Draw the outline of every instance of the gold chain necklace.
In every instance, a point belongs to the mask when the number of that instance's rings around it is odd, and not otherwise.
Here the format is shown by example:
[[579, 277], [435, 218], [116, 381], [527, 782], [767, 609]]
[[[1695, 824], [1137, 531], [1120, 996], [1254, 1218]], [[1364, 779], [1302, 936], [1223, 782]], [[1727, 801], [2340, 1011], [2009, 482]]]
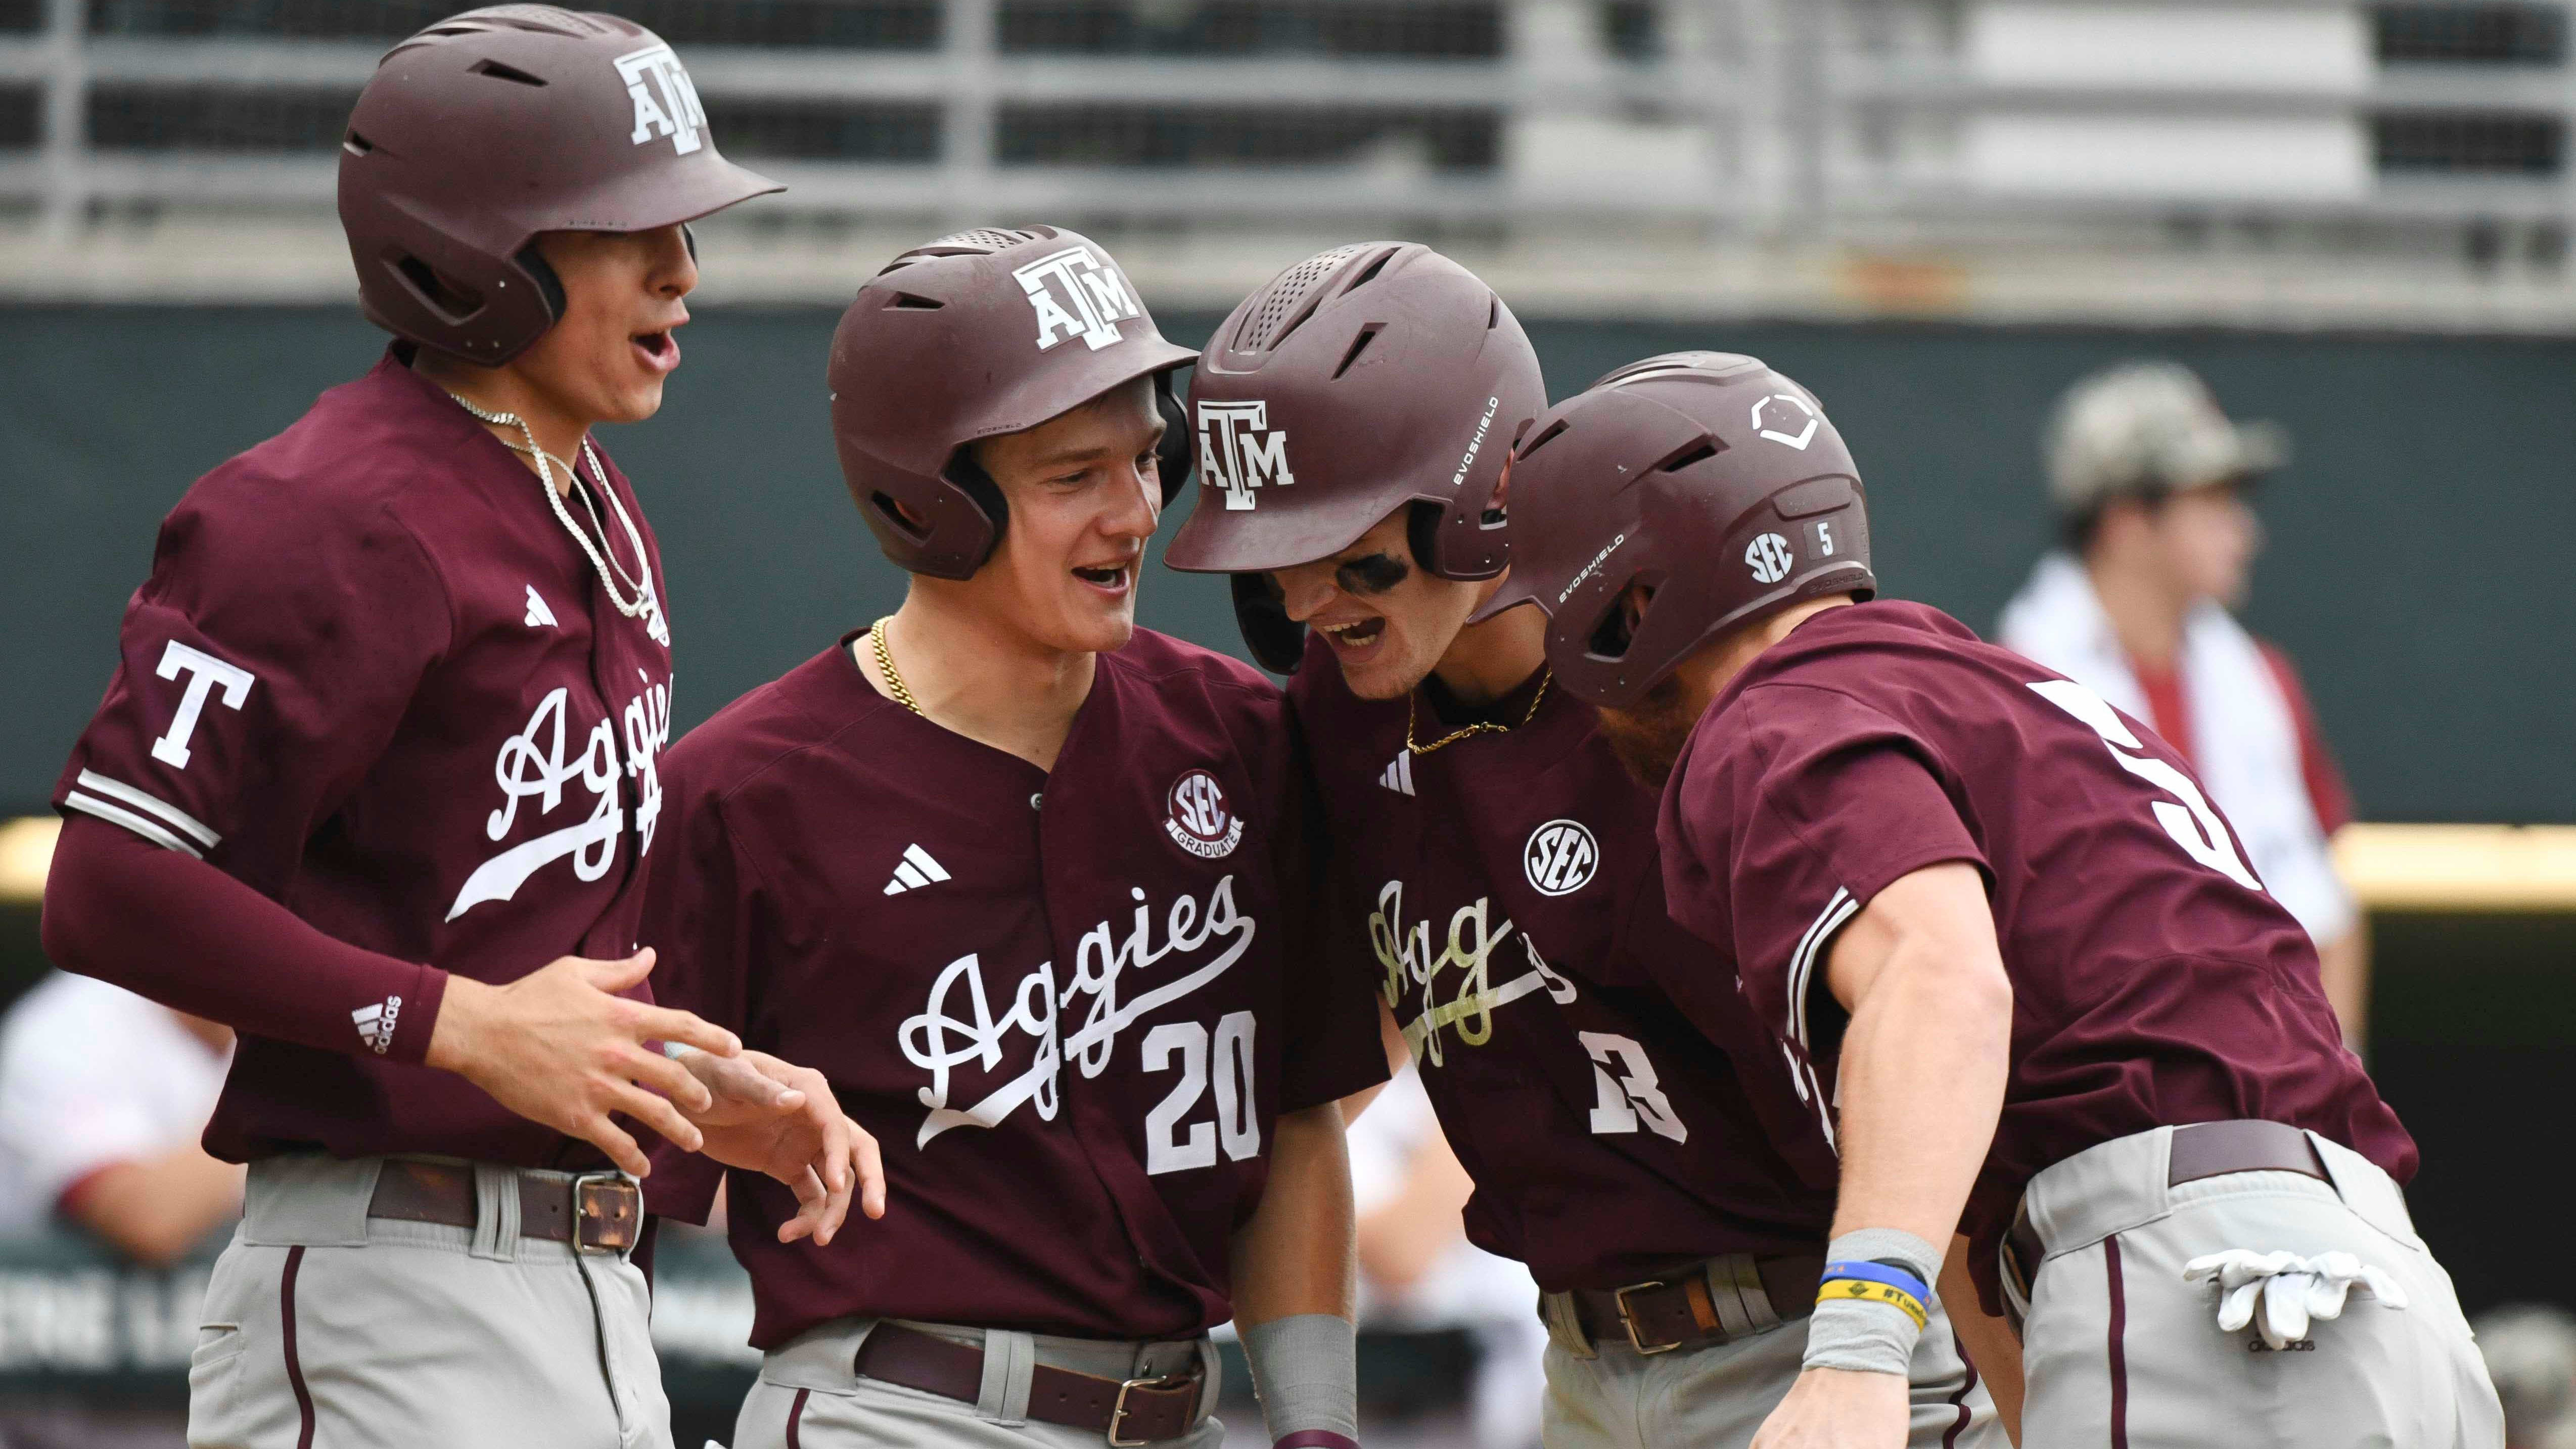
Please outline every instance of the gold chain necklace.
[[1552, 678], [1552, 668], [1543, 675], [1539, 686], [1518, 726], [1489, 722], [1472, 723], [1428, 744], [1416, 743], [1414, 726], [1417, 691], [1408, 695], [1408, 710], [1406, 748], [1412, 756], [1426, 755], [1472, 735], [1493, 732], [1507, 732], [1514, 728], [1527, 726], [1534, 717], [1545, 697]]
[[924, 716], [923, 711], [893, 661], [887, 644], [887, 628], [891, 615], [876, 620], [869, 632], [872, 654], [896, 701], [917, 716]]

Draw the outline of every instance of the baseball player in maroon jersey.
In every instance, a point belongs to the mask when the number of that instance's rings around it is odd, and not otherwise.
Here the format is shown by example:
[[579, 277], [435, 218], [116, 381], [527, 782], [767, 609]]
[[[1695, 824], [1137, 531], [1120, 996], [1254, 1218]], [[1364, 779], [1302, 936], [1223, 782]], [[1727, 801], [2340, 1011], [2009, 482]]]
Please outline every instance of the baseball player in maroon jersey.
[[[48, 884], [44, 934], [54, 960], [237, 1029], [239, 1048], [205, 1138], [210, 1152], [249, 1165], [245, 1218], [214, 1272], [191, 1372], [190, 1442], [197, 1446], [666, 1445], [670, 1437], [634, 1247], [646, 1156], [618, 1118], [785, 1178], [804, 1207], [787, 1232], [829, 1238], [848, 1202], [854, 1137], [818, 1075], [766, 1059], [746, 1074], [732, 1033], [649, 1003], [631, 888], [660, 825], [656, 757], [668, 733], [670, 661], [657, 553], [631, 488], [586, 439], [589, 426], [655, 412], [696, 273], [683, 222], [776, 188], [720, 158], [670, 47], [616, 18], [520, 4], [456, 16], [391, 50], [360, 97], [342, 152], [341, 201], [366, 313], [400, 339], [366, 376], [324, 394], [302, 421], [201, 478], [171, 514], [121, 628], [121, 664], [54, 797], [66, 821]], [[657, 1041], [702, 1049], [686, 1068], [647, 1047]]]
[[[1538, 360], [1517, 321], [1483, 282], [1425, 246], [1382, 242], [1334, 248], [1286, 271], [1242, 302], [1206, 347], [1192, 382], [1202, 488], [1196, 510], [1166, 552], [1175, 568], [1232, 572], [1245, 640], [1289, 685], [1331, 819], [1334, 945], [1384, 996], [1475, 1192], [1466, 1212], [1471, 1239], [1532, 1267], [1551, 1334], [1544, 1435], [1551, 1449], [1744, 1445], [1796, 1377], [1832, 1208], [1833, 1156], [1718, 954], [1668, 919], [1656, 859], [1655, 794], [1627, 777], [1582, 701], [1553, 686], [1540, 616], [1525, 610], [1468, 622], [1504, 586], [1508, 451], [1546, 405]], [[1913, 1367], [1916, 1443], [2001, 1444], [1992, 1413], [1944, 1328], [1922, 1337]]]
[[[1221, 1443], [1210, 1327], [1236, 1321], [1278, 1445], [1349, 1448], [1355, 1435], [1352, 1211], [1338, 1102], [1386, 1077], [1366, 982], [1328, 974], [1313, 948], [1305, 788], [1283, 696], [1253, 669], [1133, 626], [1138, 570], [1163, 505], [1188, 474], [1170, 378], [1193, 354], [1162, 339], [1123, 272], [1099, 246], [1067, 230], [967, 231], [903, 254], [865, 284], [838, 328], [831, 358], [832, 418], [847, 486], [889, 558], [914, 574], [903, 607], [734, 704], [679, 743], [666, 761], [668, 855], [655, 860], [645, 940], [663, 951], [656, 989], [772, 1052], [821, 1066], [845, 1107], [885, 1144], [893, 1196], [883, 1223], [821, 1251], [774, 1240], [796, 1203], [752, 1173], [730, 1175], [732, 1241], [753, 1280], [763, 1372], [740, 1414], [735, 1449]], [[684, 1167], [655, 1178], [655, 1209], [703, 1220], [717, 1173]]]
[[1603, 727], [1633, 769], [1664, 786], [1658, 830], [1673, 915], [1730, 957], [1843, 1158], [1833, 1239], [1801, 1378], [1756, 1441], [1763, 1446], [1894, 1446], [1902, 1434], [1906, 1354], [1930, 1304], [1935, 1245], [1964, 1230], [1983, 1307], [2018, 1322], [2027, 1385], [2021, 1442], [2037, 1445], [2499, 1446], [2502, 1418], [2445, 1274], [2412, 1230], [2398, 1184], [2416, 1167], [2415, 1146], [2342, 1043], [2310, 941], [2247, 865], [2238, 838], [2173, 749], [2093, 694], [1920, 605], [1876, 600], [1865, 499], [1853, 464], [1812, 394], [1752, 358], [1705, 352], [1664, 355], [1621, 369], [1541, 419], [1515, 459], [1515, 570], [1505, 596], [1548, 613], [1547, 654], [1562, 686], [1601, 707]]

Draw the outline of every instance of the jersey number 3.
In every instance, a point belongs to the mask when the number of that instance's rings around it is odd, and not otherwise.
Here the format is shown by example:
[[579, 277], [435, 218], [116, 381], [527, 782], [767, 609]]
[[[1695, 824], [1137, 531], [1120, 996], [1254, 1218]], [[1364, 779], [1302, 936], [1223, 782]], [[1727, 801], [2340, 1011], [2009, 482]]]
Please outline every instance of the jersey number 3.
[[2125, 771], [2175, 796], [2178, 801], [2154, 801], [2153, 813], [2168, 835], [2194, 860], [2259, 893], [2264, 888], [2239, 854], [2230, 833], [2189, 775], [2168, 763], [2145, 754], [2140, 740], [2096, 692], [2069, 680], [2049, 680], [2029, 684], [2031, 690], [2095, 731]]
[[[1155, 1026], [1142, 1041], [1142, 1068], [1148, 1072], [1168, 1071], [1177, 1055], [1182, 1080], [1146, 1115], [1146, 1171], [1152, 1175], [1216, 1165], [1220, 1143], [1227, 1158], [1242, 1162], [1261, 1153], [1261, 1134], [1254, 1088], [1254, 1015], [1247, 1010], [1224, 1014], [1213, 1032], [1198, 1022], [1170, 1022]], [[1212, 1066], [1216, 1119], [1190, 1124], [1182, 1136], [1181, 1119], [1193, 1111], [1210, 1086]]]

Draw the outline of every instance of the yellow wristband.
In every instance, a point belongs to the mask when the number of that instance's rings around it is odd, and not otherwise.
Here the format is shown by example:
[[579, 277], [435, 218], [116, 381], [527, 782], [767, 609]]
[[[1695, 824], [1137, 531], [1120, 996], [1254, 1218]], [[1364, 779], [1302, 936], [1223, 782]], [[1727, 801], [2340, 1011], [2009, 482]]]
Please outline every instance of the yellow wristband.
[[1912, 1319], [1919, 1330], [1928, 1326], [1928, 1311], [1922, 1302], [1903, 1290], [1890, 1285], [1849, 1278], [1832, 1278], [1821, 1283], [1817, 1299], [1819, 1304], [1834, 1300], [1860, 1300], [1884, 1303], [1898, 1308]]

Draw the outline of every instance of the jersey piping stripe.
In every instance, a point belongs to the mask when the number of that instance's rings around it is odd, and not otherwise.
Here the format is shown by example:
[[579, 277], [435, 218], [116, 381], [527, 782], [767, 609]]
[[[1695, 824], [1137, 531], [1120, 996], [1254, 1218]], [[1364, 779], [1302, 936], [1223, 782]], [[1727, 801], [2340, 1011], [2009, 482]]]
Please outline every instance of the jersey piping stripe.
[[1941, 1449], [1956, 1449], [1958, 1438], [1970, 1425], [1973, 1419], [1973, 1412], [1966, 1402], [1980, 1380], [1975, 1364], [1970, 1361], [1958, 1342], [1955, 1329], [1950, 1329], [1951, 1351], [1959, 1360], [1964, 1372], [1959, 1388], [1948, 1398], [1956, 1413], [1955, 1422], [1944, 1432]]
[[1812, 1100], [1827, 1147], [1839, 1158], [1838, 1136], [1834, 1124], [1832, 1104], [1828, 1102], [1821, 1081], [1810, 1062], [1801, 1060], [1795, 1069], [1804, 1074], [1806, 1085], [1801, 1087], [1801, 1096]]
[[76, 809], [125, 828], [162, 847], [202, 859], [203, 853], [154, 822], [97, 797], [74, 791], [66, 796], [64, 803], [67, 808]]
[[193, 838], [210, 850], [220, 843], [221, 837], [213, 830], [184, 812], [145, 792], [89, 770], [83, 770], [77, 778], [78, 786], [140, 810]]
[[811, 1390], [807, 1388], [799, 1388], [794, 1396], [786, 1422], [784, 1432], [785, 1449], [802, 1449], [801, 1438], [801, 1420], [807, 1405]]
[[2124, 1277], [2118, 1236], [2114, 1234], [2104, 1240], [2108, 1293], [2107, 1358], [2110, 1382], [2110, 1449], [2129, 1449], [2127, 1420], [2128, 1390], [2125, 1355], [2126, 1306]]
[[297, 1340], [296, 1285], [305, 1252], [304, 1245], [291, 1247], [283, 1266], [281, 1289], [282, 1351], [286, 1370], [299, 1415], [299, 1432], [295, 1449], [312, 1449], [316, 1431], [316, 1413], [314, 1403], [301, 1367]]
[[1807, 1005], [1810, 979], [1815, 962], [1823, 946], [1840, 926], [1858, 911], [1859, 905], [1846, 888], [1838, 888], [1827, 906], [1802, 938], [1793, 956], [1788, 975], [1788, 1032], [1801, 1048], [1809, 1047]]

